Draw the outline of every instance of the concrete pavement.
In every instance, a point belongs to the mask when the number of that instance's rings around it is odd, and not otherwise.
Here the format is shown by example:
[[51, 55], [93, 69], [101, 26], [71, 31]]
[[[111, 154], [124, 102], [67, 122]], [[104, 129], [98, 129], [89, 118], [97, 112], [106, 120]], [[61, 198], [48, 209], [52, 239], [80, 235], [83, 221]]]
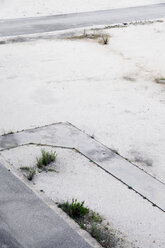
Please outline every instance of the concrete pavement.
[[0, 151], [17, 147], [24, 145], [32, 144], [47, 145], [56, 147], [73, 148], [95, 163], [101, 168], [126, 185], [131, 189], [140, 194], [144, 198], [148, 200], [153, 204], [160, 208], [163, 211], [165, 211], [165, 200], [164, 196], [165, 190], [165, 184], [144, 171], [139, 168], [138, 167], [114, 152], [105, 146], [89, 136], [82, 132], [80, 130], [68, 123], [59, 123], [37, 128], [3, 136], [0, 136]]
[[42, 33], [54, 31], [66, 30], [69, 29], [87, 27], [95, 25], [110, 25], [118, 23], [122, 23], [134, 21], [140, 21], [165, 17], [165, 3], [161, 3], [163, 4], [159, 4], [144, 6], [127, 8], [106, 10], [97, 11], [81, 13], [59, 15], [38, 17], [29, 18], [25, 18], [6, 20], [0, 20], [0, 37], [9, 36], [23, 35], [30, 34]]

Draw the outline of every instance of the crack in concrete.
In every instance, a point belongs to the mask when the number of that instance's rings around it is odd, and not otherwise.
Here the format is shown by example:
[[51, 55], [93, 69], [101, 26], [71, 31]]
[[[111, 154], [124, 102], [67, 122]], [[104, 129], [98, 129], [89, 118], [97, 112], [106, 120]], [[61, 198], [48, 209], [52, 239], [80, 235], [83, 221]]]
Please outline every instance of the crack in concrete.
[[32, 145], [47, 146], [64, 148], [69, 149], [73, 149], [89, 159], [102, 169], [133, 190], [145, 199], [147, 200], [164, 212], [165, 212], [165, 201], [163, 197], [165, 190], [165, 184], [152, 176], [121, 156], [83, 132], [71, 124], [69, 123], [57, 123], [54, 124], [22, 131], [12, 134], [8, 134], [0, 137], [0, 151], [20, 147], [18, 146]]

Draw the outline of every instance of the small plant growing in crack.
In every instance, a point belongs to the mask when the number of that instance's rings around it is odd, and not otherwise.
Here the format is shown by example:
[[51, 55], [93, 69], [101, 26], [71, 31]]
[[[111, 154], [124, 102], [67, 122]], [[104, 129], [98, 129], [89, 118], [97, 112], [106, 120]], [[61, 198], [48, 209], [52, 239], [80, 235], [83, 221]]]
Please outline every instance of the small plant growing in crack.
[[32, 167], [22, 167], [19, 169], [26, 171], [27, 173], [27, 178], [29, 181], [33, 181], [32, 180], [36, 174], [36, 168]]
[[103, 44], [106, 45], [109, 43], [109, 36], [107, 34], [103, 34], [102, 37]]
[[58, 207], [62, 208], [68, 215], [74, 219], [75, 218], [80, 218], [87, 214], [88, 212], [89, 214], [89, 209], [86, 207], [84, 207], [84, 201], [80, 202], [76, 201], [78, 200], [73, 198], [71, 203], [71, 205], [68, 201], [62, 204], [58, 204]]
[[39, 173], [43, 171], [44, 169], [47, 172], [58, 172], [55, 169], [51, 168], [46, 169], [46, 166], [50, 164], [51, 162], [55, 161], [56, 157], [56, 153], [54, 152], [48, 152], [43, 149], [41, 150], [42, 156], [39, 158], [37, 158], [37, 167], [27, 167], [29, 166], [20, 167], [21, 170], [26, 171], [26, 176], [29, 181], [32, 181], [35, 175], [36, 175], [36, 171], [40, 172]]
[[72, 201], [70, 204], [68, 201], [63, 203], [58, 203], [58, 207], [62, 209], [65, 212], [80, 225], [80, 227], [90, 233], [92, 237], [94, 237], [102, 246], [106, 248], [110, 248], [115, 247], [117, 242], [119, 241], [110, 230], [108, 226], [108, 224], [103, 223], [103, 218], [97, 213], [84, 206], [84, 201], [80, 202], [77, 201], [77, 199], [72, 199]]
[[50, 164], [50, 163], [55, 161], [56, 157], [56, 152], [48, 152], [43, 149], [41, 150], [42, 156], [39, 158], [37, 158], [37, 167], [42, 170], [44, 170], [46, 166]]

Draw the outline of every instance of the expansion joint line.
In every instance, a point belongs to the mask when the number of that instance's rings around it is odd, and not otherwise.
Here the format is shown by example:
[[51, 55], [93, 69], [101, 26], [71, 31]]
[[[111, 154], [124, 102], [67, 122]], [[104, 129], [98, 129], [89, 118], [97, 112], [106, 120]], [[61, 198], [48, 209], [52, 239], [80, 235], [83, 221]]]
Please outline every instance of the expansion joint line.
[[81, 152], [77, 149], [73, 147], [63, 146], [53, 145], [49, 145], [42, 143], [35, 143], [31, 142], [29, 143], [23, 144], [11, 147], [12, 148], [8, 148], [0, 149], [0, 153], [1, 152], [14, 149], [21, 147], [29, 146], [31, 145], [43, 147], [47, 146], [48, 147], [57, 148], [73, 150], [77, 152], [85, 157], [91, 162], [93, 163], [102, 170], [110, 175], [119, 181], [126, 186], [131, 190], [132, 190], [139, 195], [145, 200], [146, 200], [151, 203], [154, 207], [156, 207], [162, 211], [165, 212], [164, 210], [152, 201], [146, 197], [142, 194], [140, 193], [135, 189], [131, 187], [126, 183], [122, 180], [117, 177], [113, 174], [109, 172], [109, 171], [102, 167], [96, 162], [91, 159], [83, 153]]

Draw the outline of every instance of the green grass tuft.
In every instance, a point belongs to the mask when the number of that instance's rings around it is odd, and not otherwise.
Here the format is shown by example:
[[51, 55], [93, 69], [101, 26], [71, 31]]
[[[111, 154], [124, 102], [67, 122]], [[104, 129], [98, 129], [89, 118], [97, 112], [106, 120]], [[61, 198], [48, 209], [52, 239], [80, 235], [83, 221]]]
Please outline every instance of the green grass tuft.
[[44, 167], [48, 165], [52, 162], [55, 161], [56, 157], [56, 153], [51, 151], [52, 152], [48, 152], [43, 149], [41, 150], [42, 156], [39, 158], [37, 158], [37, 166], [39, 169], [43, 169]]
[[36, 169], [32, 167], [22, 167], [19, 169], [26, 171], [27, 173], [27, 178], [29, 181], [33, 181], [32, 180], [36, 174]]
[[80, 202], [79, 203], [76, 198], [75, 200], [73, 197], [71, 205], [67, 200], [67, 202], [60, 204], [57, 205], [61, 208], [62, 208], [62, 210], [66, 212], [70, 217], [75, 218], [80, 218], [84, 216], [88, 213], [89, 213], [89, 209], [86, 207], [84, 207], [84, 201]]
[[98, 223], [98, 224], [102, 223], [102, 219], [103, 220], [101, 216], [97, 213], [93, 211], [90, 211], [88, 217], [90, 222], [93, 223]]
[[109, 224], [110, 223], [104, 224], [103, 219], [99, 214], [91, 210], [87, 207], [84, 206], [84, 201], [80, 202], [77, 201], [77, 199], [72, 199], [72, 201], [70, 204], [68, 201], [64, 203], [59, 203], [58, 206], [79, 224], [81, 228], [85, 230], [91, 234], [91, 236], [95, 238], [102, 246], [103, 247], [107, 248], [111, 248], [116, 247], [118, 240], [119, 242], [118, 237], [117, 237], [111, 232], [110, 231], [108, 226]]

